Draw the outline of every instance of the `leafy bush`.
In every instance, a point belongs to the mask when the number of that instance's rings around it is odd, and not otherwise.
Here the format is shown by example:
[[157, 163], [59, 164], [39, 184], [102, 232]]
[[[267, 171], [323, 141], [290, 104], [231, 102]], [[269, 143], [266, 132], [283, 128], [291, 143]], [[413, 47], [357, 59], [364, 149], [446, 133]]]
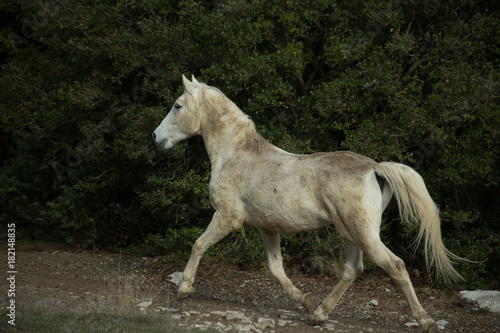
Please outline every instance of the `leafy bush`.
[[[88, 246], [127, 246], [172, 229], [181, 234], [184, 228], [204, 228], [212, 214], [207, 193], [210, 170], [202, 139], [193, 139], [166, 153], [154, 146], [150, 136], [182, 91], [180, 74], [192, 74], [222, 90], [255, 120], [258, 130], [274, 144], [296, 153], [342, 150], [352, 150], [380, 161], [391, 160], [412, 165], [424, 178], [431, 194], [442, 210], [444, 243], [465, 258], [472, 252], [485, 263], [461, 268], [475, 281], [494, 287], [500, 285], [497, 274], [488, 266], [499, 261], [498, 228], [500, 132], [499, 98], [500, 82], [498, 33], [500, 29], [499, 2], [473, 0], [464, 2], [426, 1], [416, 3], [390, 0], [337, 3], [329, 1], [144, 1], [96, 1], [91, 5], [64, 0], [56, 2], [9, 0], [1, 5], [2, 26], [0, 30], [1, 91], [0, 176], [1, 222], [16, 221], [23, 224], [23, 236], [53, 238]], [[329, 235], [319, 232], [304, 243], [291, 236], [282, 237], [290, 257], [301, 255], [328, 256]], [[389, 246], [404, 250], [412, 235], [399, 224], [396, 210], [386, 212], [383, 235]], [[262, 257], [254, 231], [247, 231], [244, 237], [236, 232], [232, 239], [242, 250], [246, 246], [252, 263]], [[481, 251], [479, 240], [485, 235], [491, 236]]]
[[158, 256], [173, 253], [179, 254], [182, 258], [187, 259], [189, 258], [194, 243], [204, 230], [196, 227], [191, 228], [175, 229], [168, 228], [165, 236], [158, 234], [150, 234], [145, 238], [143, 243], [136, 245], [129, 246], [125, 251], [142, 256]]
[[53, 200], [47, 203], [48, 209], [42, 213], [48, 217], [48, 224], [55, 227], [60, 236], [66, 243], [71, 244], [79, 243], [85, 241], [84, 246], [91, 248], [95, 245], [93, 243], [96, 238], [96, 227], [94, 219], [88, 216], [85, 210], [84, 199], [84, 195], [67, 186], [62, 186], [62, 194]]

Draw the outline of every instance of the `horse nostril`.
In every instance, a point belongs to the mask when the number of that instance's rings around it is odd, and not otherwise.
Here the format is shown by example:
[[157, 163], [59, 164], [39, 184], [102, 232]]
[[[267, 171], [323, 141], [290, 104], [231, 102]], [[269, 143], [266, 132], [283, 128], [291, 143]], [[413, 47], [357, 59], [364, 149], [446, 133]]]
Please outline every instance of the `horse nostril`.
[[156, 135], [154, 131], [152, 134], [153, 140], [157, 141], [156, 140]]

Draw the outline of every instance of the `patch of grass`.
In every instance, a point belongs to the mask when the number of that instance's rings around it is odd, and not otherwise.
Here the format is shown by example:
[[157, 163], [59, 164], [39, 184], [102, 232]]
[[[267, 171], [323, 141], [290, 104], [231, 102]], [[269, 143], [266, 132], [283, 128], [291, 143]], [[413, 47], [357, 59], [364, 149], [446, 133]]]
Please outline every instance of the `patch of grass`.
[[[27, 304], [23, 309], [19, 308], [14, 326], [6, 323], [8, 318], [5, 311], [0, 311], [0, 315], [6, 319], [0, 326], [0, 332], [46, 333], [75, 333], [96, 333], [153, 332], [192, 333], [201, 332], [201, 330], [182, 327], [175, 322], [169, 319], [165, 313], [157, 312], [152, 308], [146, 307], [141, 310], [136, 304], [146, 301], [153, 301], [157, 294], [152, 283], [150, 288], [144, 288], [144, 283], [128, 268], [123, 268], [120, 259], [115, 269], [111, 268], [111, 277], [99, 292], [99, 303], [89, 311], [81, 312], [71, 311], [71, 307], [61, 313], [46, 309], [32, 308]], [[216, 330], [205, 330], [204, 332], [216, 333]], [[103, 313], [101, 309], [106, 309]]]
[[201, 236], [204, 231], [204, 229], [196, 227], [189, 227], [191, 228], [176, 229], [168, 228], [165, 236], [158, 234], [149, 234], [144, 240], [144, 242], [136, 245], [129, 246], [125, 251], [127, 253], [140, 256], [148, 256], [152, 257], [160, 255], [175, 253], [179, 255], [186, 260], [189, 259], [194, 242]]
[[117, 278], [108, 283], [104, 291], [104, 298], [112, 307], [114, 313], [127, 316], [130, 315], [135, 315], [139, 313], [139, 309], [135, 306], [140, 302], [149, 301], [153, 301], [155, 294], [152, 286], [147, 290], [142, 290], [140, 284], [134, 280], [134, 277], [130, 274], [125, 275], [117, 274]]
[[[61, 332], [82, 333], [137, 332], [159, 333], [164, 332], [181, 333], [189, 333], [202, 332], [197, 329], [189, 329], [177, 326], [172, 322], [167, 319], [165, 315], [155, 314], [128, 314], [128, 315], [109, 313], [90, 313], [82, 314], [71, 312], [54, 313], [42, 311], [27, 311], [19, 314], [16, 320], [16, 325], [12, 326], [6, 327], [6, 332], [22, 332], [57, 333]], [[214, 330], [207, 330], [203, 332], [217, 332]]]

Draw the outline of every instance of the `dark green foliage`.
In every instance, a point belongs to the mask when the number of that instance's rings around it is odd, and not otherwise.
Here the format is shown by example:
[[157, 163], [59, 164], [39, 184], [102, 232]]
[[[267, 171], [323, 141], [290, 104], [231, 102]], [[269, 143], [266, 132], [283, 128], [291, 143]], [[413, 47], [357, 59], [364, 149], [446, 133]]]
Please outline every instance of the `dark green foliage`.
[[[222, 90], [253, 118], [261, 134], [280, 147], [298, 153], [341, 150], [352, 150], [380, 161], [389, 160], [409, 164], [422, 174], [432, 195], [442, 210], [444, 242], [458, 255], [485, 262], [459, 268], [472, 282], [499, 288], [500, 236], [498, 215], [500, 170], [500, 77], [500, 10], [496, 1], [417, 1], [381, 0], [344, 2], [322, 1], [95, 1], [91, 3], [62, 0], [55, 2], [9, 0], [0, 5], [1, 116], [0, 145], [1, 156], [0, 191], [2, 223], [16, 221], [21, 236], [64, 241], [83, 246], [127, 246], [144, 241], [155, 251], [177, 251], [186, 254], [195, 234], [204, 229], [213, 214], [206, 191], [211, 171], [202, 140], [194, 138], [168, 152], [159, 151], [150, 136], [182, 91], [181, 74], [192, 75]], [[286, 257], [339, 256], [328, 231], [304, 236], [283, 236]], [[412, 253], [406, 248], [416, 233], [400, 223], [396, 208], [391, 206], [384, 217], [383, 240], [407, 261]], [[235, 233], [218, 251], [233, 251], [235, 261], [262, 262], [263, 253], [258, 232]], [[410, 263], [421, 266], [421, 259]]]
[[195, 227], [190, 228], [174, 229], [168, 227], [165, 236], [158, 234], [150, 234], [145, 238], [143, 243], [136, 245], [128, 246], [127, 251], [134, 254], [144, 256], [152, 256], [165, 255], [171, 253], [175, 253], [180, 254], [186, 261], [190, 255], [192, 246], [198, 237], [203, 233], [203, 229]]

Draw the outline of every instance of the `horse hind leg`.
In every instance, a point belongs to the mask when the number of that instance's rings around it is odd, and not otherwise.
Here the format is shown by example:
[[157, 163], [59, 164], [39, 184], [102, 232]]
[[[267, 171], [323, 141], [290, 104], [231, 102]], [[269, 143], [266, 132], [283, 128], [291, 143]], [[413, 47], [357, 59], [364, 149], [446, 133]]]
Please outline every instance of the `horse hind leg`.
[[283, 262], [281, 251], [279, 234], [274, 234], [259, 230], [262, 237], [268, 259], [268, 266], [272, 274], [280, 283], [285, 289], [291, 298], [299, 302], [311, 313], [317, 308], [317, 301], [314, 295], [310, 293], [303, 294], [290, 280], [286, 275], [284, 271]]
[[427, 319], [427, 314], [419, 302], [411, 282], [403, 260], [398, 257], [392, 252], [377, 238], [366, 244], [365, 251], [366, 253], [375, 264], [382, 268], [395, 280], [402, 290], [405, 297], [410, 307], [413, 316], [419, 324], [423, 332], [430, 333], [437, 333], [439, 330], [435, 322], [431, 319]]
[[357, 277], [363, 272], [364, 268], [362, 259], [363, 253], [356, 245], [346, 240], [345, 242], [346, 256], [343, 273], [341, 279], [330, 294], [324, 299], [322, 303], [313, 313], [312, 320], [315, 322], [323, 322], [327, 320], [329, 314], [334, 308], [338, 301], [345, 292]]

